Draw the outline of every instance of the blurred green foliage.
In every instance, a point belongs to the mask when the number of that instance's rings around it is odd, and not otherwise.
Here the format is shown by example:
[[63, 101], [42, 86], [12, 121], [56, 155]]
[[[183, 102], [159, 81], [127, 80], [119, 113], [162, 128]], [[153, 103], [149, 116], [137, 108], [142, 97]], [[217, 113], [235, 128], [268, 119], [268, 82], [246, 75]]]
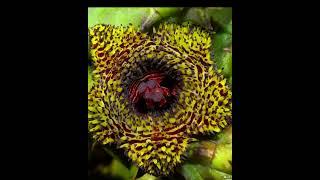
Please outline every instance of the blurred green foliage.
[[[96, 24], [128, 25], [130, 24], [145, 31], [147, 31], [155, 25], [163, 21], [168, 21], [178, 23], [189, 22], [202, 27], [212, 34], [213, 44], [213, 59], [216, 63], [217, 67], [222, 70], [223, 73], [231, 85], [232, 83], [232, 8], [211, 7], [206, 8], [88, 8], [88, 27], [91, 27]], [[232, 128], [230, 127], [211, 139], [216, 140], [215, 154], [210, 164], [208, 165], [190, 163], [186, 162], [179, 171], [186, 180], [201, 180], [206, 179], [225, 180], [232, 179]], [[138, 168], [134, 165], [130, 166], [129, 168], [125, 166], [115, 157], [110, 164], [102, 166], [97, 165], [97, 170], [103, 175], [110, 177], [118, 178], [126, 180], [136, 179]], [[160, 179], [145, 173], [144, 175], [138, 178], [138, 180], [153, 180]], [[92, 70], [90, 66], [88, 68], [88, 89], [90, 89], [92, 82], [92, 78], [91, 74]]]

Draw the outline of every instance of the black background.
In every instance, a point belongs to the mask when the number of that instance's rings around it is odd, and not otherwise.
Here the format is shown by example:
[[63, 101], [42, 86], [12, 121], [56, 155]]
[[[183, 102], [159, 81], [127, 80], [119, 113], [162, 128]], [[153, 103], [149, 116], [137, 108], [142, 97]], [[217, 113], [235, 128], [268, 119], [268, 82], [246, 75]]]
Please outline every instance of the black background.
[[87, 33], [87, 7], [102, 6], [215, 6], [233, 6], [233, 162], [233, 179], [288, 179], [292, 177], [306, 179], [317, 176], [317, 126], [315, 122], [320, 118], [313, 116], [317, 110], [317, 66], [312, 64], [318, 60], [317, 37], [316, 20], [318, 10], [312, 9], [313, 5], [268, 3], [246, 3], [222, 1], [215, 3], [198, 1], [192, 2], [164, 1], [156, 3], [150, 1], [125, 3], [104, 0], [87, 2], [82, 0], [73, 2], [44, 1], [35, 3], [30, 2], [7, 5], [3, 13], [2, 32], [2, 98], [2, 151], [3, 175], [13, 179], [17, 176], [46, 179], [87, 179], [87, 173]]

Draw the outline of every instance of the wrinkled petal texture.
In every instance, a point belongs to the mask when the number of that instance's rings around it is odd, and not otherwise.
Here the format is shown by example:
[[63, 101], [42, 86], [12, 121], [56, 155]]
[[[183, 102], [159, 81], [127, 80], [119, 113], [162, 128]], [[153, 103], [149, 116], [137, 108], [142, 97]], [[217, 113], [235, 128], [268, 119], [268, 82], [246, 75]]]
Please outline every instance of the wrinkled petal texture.
[[[168, 175], [175, 167], [181, 163], [181, 158], [189, 143], [196, 140], [194, 135], [211, 134], [219, 132], [229, 124], [231, 124], [232, 114], [231, 90], [221, 72], [216, 69], [210, 55], [211, 39], [208, 33], [190, 25], [165, 24], [160, 25], [150, 36], [136, 29], [132, 26], [122, 27], [107, 25], [97, 25], [89, 29], [91, 54], [94, 66], [93, 77], [93, 85], [88, 96], [88, 103], [89, 131], [95, 139], [103, 144], [116, 144], [118, 148], [124, 149], [128, 157], [142, 169], [151, 174], [162, 175]], [[136, 67], [138, 61], [143, 61], [148, 59], [164, 61], [179, 72], [184, 85], [178, 97], [178, 102], [173, 108], [171, 113], [167, 112], [160, 116], [141, 116], [133, 111], [123, 88], [122, 76], [130, 76], [130, 71]]]

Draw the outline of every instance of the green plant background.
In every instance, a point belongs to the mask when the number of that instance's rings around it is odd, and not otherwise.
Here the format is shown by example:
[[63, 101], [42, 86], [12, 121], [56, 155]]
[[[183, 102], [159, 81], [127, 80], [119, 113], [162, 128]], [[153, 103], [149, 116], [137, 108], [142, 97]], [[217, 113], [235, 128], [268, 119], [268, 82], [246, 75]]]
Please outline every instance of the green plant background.
[[[130, 24], [145, 31], [149, 31], [154, 26], [164, 21], [181, 24], [188, 21], [205, 29], [210, 32], [213, 40], [213, 58], [216, 63], [217, 68], [222, 69], [222, 72], [227, 79], [230, 85], [232, 85], [232, 8], [210, 7], [205, 8], [88, 8], [88, 28], [96, 24], [128, 25]], [[231, 126], [209, 140], [216, 144], [214, 159], [209, 159], [209, 163], [195, 162], [186, 162], [177, 170], [183, 179], [190, 180], [195, 180], [210, 179], [223, 180], [232, 179], [232, 128]], [[89, 170], [89, 179], [97, 178], [97, 176], [102, 179], [122, 179], [127, 180], [132, 179], [147, 180], [162, 179], [148, 174], [141, 175], [137, 175], [138, 169], [134, 164], [126, 165], [120, 161], [117, 155], [109, 150], [105, 147], [100, 147], [100, 154], [105, 153], [112, 158], [108, 163], [98, 162], [94, 162], [94, 158], [99, 157], [96, 149], [100, 146], [95, 146], [91, 143], [89, 143], [88, 159], [92, 166]], [[196, 143], [189, 148], [189, 155], [192, 156], [193, 149], [204, 148], [200, 143]], [[92, 79], [91, 75], [92, 69], [89, 64], [88, 69], [88, 91], [92, 83]], [[177, 179], [177, 177], [167, 177], [170, 179]]]

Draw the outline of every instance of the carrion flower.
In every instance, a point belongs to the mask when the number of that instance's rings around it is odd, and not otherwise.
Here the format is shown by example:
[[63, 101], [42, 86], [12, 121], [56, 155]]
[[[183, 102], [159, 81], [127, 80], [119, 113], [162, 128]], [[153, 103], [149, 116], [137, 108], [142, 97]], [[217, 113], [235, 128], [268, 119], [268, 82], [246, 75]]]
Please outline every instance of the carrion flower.
[[99, 24], [89, 29], [91, 55], [94, 67], [93, 76], [93, 85], [88, 96], [88, 105], [89, 131], [95, 140], [104, 144], [115, 144], [118, 148], [123, 149], [128, 157], [142, 169], [151, 174], [158, 175], [168, 175], [175, 167], [181, 163], [181, 159], [189, 143], [196, 140], [198, 135], [212, 134], [221, 130], [231, 123], [232, 113], [231, 90], [221, 72], [217, 70], [210, 54], [211, 48], [211, 39], [208, 33], [190, 25], [180, 25], [163, 23], [157, 29], [153, 29], [153, 33], [149, 35], [138, 30], [132, 26], [120, 27]]

